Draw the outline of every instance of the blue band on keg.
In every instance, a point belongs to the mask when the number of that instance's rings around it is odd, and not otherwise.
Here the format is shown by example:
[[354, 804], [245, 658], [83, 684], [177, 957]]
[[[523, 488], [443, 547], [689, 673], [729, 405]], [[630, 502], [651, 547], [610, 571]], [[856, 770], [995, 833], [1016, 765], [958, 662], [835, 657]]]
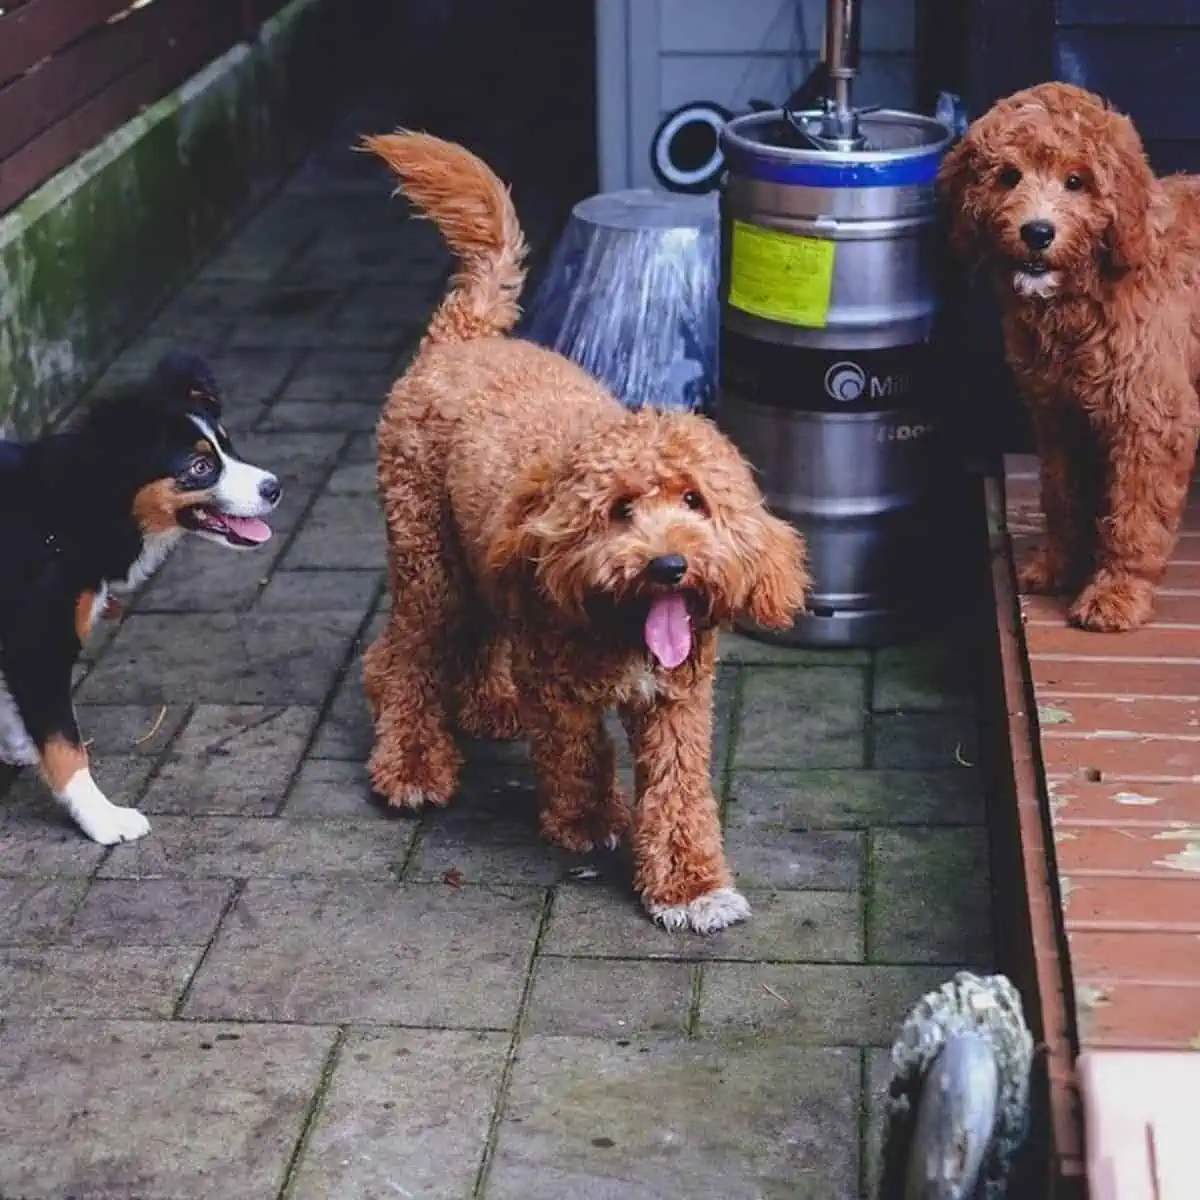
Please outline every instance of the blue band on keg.
[[782, 162], [762, 157], [733, 146], [726, 146], [726, 168], [734, 174], [756, 181], [801, 187], [828, 188], [859, 188], [917, 186], [931, 184], [935, 180], [941, 158], [941, 154], [928, 154], [885, 162], [838, 163]]

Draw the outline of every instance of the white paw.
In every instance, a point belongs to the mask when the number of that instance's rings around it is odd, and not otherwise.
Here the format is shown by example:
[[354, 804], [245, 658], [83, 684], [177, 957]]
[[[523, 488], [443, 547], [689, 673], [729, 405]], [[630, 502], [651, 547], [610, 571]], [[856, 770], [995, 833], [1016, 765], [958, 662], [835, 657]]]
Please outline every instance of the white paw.
[[85, 814], [72, 812], [73, 816], [81, 830], [92, 840], [102, 845], [111, 845], [140, 839], [150, 831], [150, 823], [144, 815], [134, 808], [111, 805], [105, 810], [90, 811]]
[[746, 920], [751, 914], [750, 905], [741, 893], [732, 888], [720, 888], [700, 897], [685, 905], [673, 906], [648, 904], [647, 908], [654, 921], [671, 932], [687, 929], [703, 934], [716, 932], [738, 922]]
[[150, 829], [149, 821], [139, 812], [132, 808], [113, 805], [96, 785], [87, 768], [83, 767], [74, 774], [57, 797], [84, 834], [98, 844], [109, 845], [136, 840], [146, 835]]

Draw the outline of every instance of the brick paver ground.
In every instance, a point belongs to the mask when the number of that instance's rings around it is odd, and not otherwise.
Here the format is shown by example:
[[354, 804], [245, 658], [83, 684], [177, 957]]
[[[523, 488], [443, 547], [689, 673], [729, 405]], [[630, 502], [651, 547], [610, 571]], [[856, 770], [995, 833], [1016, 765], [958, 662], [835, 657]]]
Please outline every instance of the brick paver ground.
[[[32, 777], [10, 782], [0, 821], [0, 1197], [351, 1198], [488, 1196], [491, 1200], [805, 1197], [828, 1200], [861, 1196], [872, 1172], [876, 1100], [894, 1027], [913, 999], [961, 966], [990, 966], [987, 867], [966, 634], [880, 654], [791, 652], [729, 638], [720, 671], [715, 772], [724, 799], [729, 852], [756, 912], [751, 923], [706, 940], [657, 931], [639, 911], [620, 865], [598, 860], [588, 872], [538, 840], [525, 757], [512, 747], [476, 751], [462, 798], [445, 812], [402, 820], [371, 804], [363, 765], [370, 745], [358, 660], [383, 608], [383, 538], [373, 490], [372, 430], [383, 394], [438, 296], [447, 262], [429, 228], [407, 220], [370, 163], [341, 149], [357, 130], [388, 127], [396, 115], [368, 109], [356, 113], [296, 178], [216, 255], [114, 366], [112, 376], [140, 372], [176, 340], [208, 349], [231, 398], [230, 423], [248, 457], [280, 471], [286, 490], [274, 541], [253, 555], [188, 544], [168, 563], [121, 625], [96, 637], [77, 694], [103, 786], [152, 815], [149, 838], [105, 851], [67, 827]], [[489, 156], [518, 178], [517, 201], [542, 245], [560, 216], [500, 146]]]

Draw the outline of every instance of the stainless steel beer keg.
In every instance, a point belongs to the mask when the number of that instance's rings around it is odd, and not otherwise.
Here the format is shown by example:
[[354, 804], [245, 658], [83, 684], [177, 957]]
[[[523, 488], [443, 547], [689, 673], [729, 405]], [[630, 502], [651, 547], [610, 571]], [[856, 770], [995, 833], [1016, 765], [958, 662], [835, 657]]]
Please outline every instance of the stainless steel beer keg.
[[[826, 52], [834, 96], [821, 108], [805, 112], [769, 111], [736, 118], [725, 127], [722, 142], [727, 171], [721, 198], [722, 261], [719, 423], [757, 470], [768, 503], [806, 534], [815, 584], [808, 610], [781, 639], [812, 645], [876, 645], [899, 639], [920, 622], [931, 561], [938, 552], [934, 501], [936, 431], [930, 400], [931, 337], [937, 304], [934, 177], [951, 133], [937, 120], [904, 111], [850, 109], [847, 91], [857, 54], [852, 3], [831, 0]], [[846, 49], [847, 24], [854, 44]]]

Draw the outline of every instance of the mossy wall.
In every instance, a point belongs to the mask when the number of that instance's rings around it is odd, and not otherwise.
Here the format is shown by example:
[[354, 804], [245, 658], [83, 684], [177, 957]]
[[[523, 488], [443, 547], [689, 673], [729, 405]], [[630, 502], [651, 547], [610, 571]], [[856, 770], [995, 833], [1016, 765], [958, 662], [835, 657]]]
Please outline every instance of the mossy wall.
[[303, 154], [313, 134], [334, 111], [353, 68], [355, 21], [346, 18], [355, 0], [292, 0], [249, 43], [240, 43], [80, 157], [0, 219], [0, 432], [24, 437], [38, 433], [61, 416], [170, 293], [192, 272], [202, 256]]

